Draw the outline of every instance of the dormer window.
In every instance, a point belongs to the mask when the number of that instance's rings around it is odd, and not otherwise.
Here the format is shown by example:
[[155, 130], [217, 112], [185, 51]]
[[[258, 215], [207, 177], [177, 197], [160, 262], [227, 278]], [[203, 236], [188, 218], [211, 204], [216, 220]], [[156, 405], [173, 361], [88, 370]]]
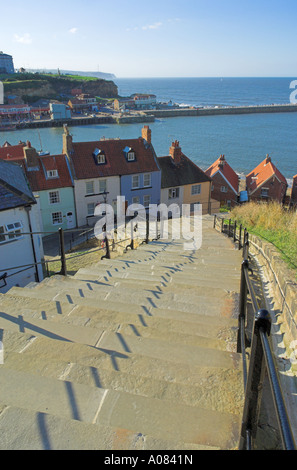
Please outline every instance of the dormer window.
[[56, 170], [48, 170], [47, 173], [47, 178], [50, 179], [56, 178], [60, 177], [58, 175], [58, 171]]
[[131, 149], [133, 148], [127, 147], [126, 148], [125, 146], [124, 153], [126, 157], [127, 161], [132, 162], [130, 161], [135, 161], [135, 152]]
[[106, 162], [106, 158], [105, 153], [101, 150], [97, 148], [96, 148], [93, 153], [93, 156], [97, 165], [105, 164]]

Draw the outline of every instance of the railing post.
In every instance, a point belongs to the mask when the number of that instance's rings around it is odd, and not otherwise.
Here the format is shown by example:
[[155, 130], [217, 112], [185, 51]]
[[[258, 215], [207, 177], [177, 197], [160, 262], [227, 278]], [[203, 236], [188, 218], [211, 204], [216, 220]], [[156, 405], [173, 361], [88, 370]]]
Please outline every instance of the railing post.
[[105, 232], [104, 241], [106, 249], [106, 253], [101, 258], [101, 260], [107, 258], [105, 259], [110, 259], [110, 251], [109, 242], [106, 231], [106, 229], [105, 227]]
[[61, 265], [61, 269], [60, 273], [61, 275], [65, 276], [67, 275], [66, 262], [65, 250], [64, 239], [64, 233], [62, 228], [59, 228], [59, 239], [60, 247]]
[[245, 344], [245, 324], [246, 316], [247, 296], [248, 290], [246, 280], [246, 276], [245, 272], [248, 268], [248, 260], [246, 259], [242, 262], [241, 269], [240, 294], [239, 303], [239, 315], [238, 319], [239, 323], [238, 335], [237, 346], [237, 352], [242, 354]]
[[145, 243], [148, 244], [149, 242], [149, 214], [146, 214], [146, 236]]
[[216, 213], [214, 216], [214, 223], [213, 227], [215, 230], [216, 226]]
[[224, 231], [224, 218], [222, 218], [221, 232], [223, 233]]
[[242, 224], [240, 224], [239, 233], [239, 244], [238, 249], [240, 250], [242, 246], [241, 240], [242, 236]]
[[[257, 431], [261, 400], [265, 373], [264, 360], [264, 353], [261, 340], [260, 331], [263, 331], [269, 335], [270, 334], [271, 322], [270, 313], [266, 310], [262, 309], [257, 312], [255, 317], [252, 344], [250, 358], [249, 372], [248, 377], [245, 396], [245, 403], [244, 407], [239, 450], [247, 450], [247, 443], [250, 440], [255, 439]], [[252, 446], [252, 441], [249, 445]], [[252, 449], [249, 446], [248, 450]]]
[[228, 233], [228, 237], [232, 236], [231, 235], [231, 220], [229, 217], [229, 222]]
[[233, 240], [235, 244], [236, 241], [236, 231], [237, 223], [238, 222], [234, 221], [233, 232]]

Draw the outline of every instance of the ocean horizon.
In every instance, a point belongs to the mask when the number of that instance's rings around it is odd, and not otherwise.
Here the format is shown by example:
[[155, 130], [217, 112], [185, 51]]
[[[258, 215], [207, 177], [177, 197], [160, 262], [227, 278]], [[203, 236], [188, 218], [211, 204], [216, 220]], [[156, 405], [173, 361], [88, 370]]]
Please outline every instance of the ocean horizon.
[[[204, 171], [223, 153], [227, 161], [238, 174], [245, 175], [258, 165], [269, 153], [273, 162], [290, 183], [297, 170], [297, 112], [292, 113], [279, 113], [163, 118], [149, 124], [152, 131], [152, 140], [157, 156], [165, 156], [169, 154], [169, 147], [173, 141], [178, 140], [184, 154], [193, 160]], [[241, 106], [279, 104], [290, 104], [290, 84], [293, 79], [284, 77], [278, 78], [216, 78], [189, 77], [179, 78], [123, 78], [114, 80], [121, 96], [129, 96], [134, 93], [148, 93], [157, 95], [157, 101], [171, 102], [193, 106]], [[42, 128], [38, 131], [34, 129], [24, 129], [11, 132], [0, 132], [0, 146], [7, 140], [11, 145], [28, 140], [39, 150], [41, 141], [43, 150], [56, 154], [61, 154], [63, 128]], [[113, 124], [78, 126], [69, 127], [75, 141], [94, 141], [103, 138], [136, 138], [140, 136], [143, 123]]]

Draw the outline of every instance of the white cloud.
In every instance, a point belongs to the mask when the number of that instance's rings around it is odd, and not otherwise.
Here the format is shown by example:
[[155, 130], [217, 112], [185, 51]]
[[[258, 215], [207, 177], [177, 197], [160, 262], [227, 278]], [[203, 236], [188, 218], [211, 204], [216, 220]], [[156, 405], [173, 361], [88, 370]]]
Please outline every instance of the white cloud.
[[15, 41], [22, 44], [26, 44], [27, 45], [32, 43], [32, 39], [30, 34], [28, 33], [26, 33], [22, 36], [17, 35], [19, 34], [15, 34], [14, 37]]
[[142, 27], [143, 30], [152, 30], [157, 29], [161, 27], [163, 23], [161, 22], [156, 22], [150, 25], [147, 25]]
[[78, 30], [78, 28], [74, 27], [70, 29], [69, 32], [69, 33], [73, 34], [77, 34], [76, 33]]

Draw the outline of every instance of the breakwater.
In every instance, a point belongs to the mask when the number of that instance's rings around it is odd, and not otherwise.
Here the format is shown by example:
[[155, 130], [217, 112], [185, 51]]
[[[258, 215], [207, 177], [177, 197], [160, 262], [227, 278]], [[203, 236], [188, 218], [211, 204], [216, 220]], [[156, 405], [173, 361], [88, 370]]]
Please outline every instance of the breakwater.
[[146, 122], [155, 122], [155, 117], [151, 113], [147, 114], [142, 113], [138, 115], [109, 115], [90, 117], [72, 118], [57, 120], [53, 120], [49, 119], [45, 120], [36, 120], [24, 123], [16, 124], [16, 129], [29, 129], [57, 127], [63, 127], [64, 123], [70, 126], [79, 126], [99, 124], [126, 124]]
[[105, 114], [101, 116], [72, 118], [59, 120], [37, 120], [25, 123], [16, 124], [17, 129], [26, 129], [57, 127], [62, 127], [65, 123], [69, 126], [79, 126], [99, 124], [130, 124], [137, 123], [154, 122], [156, 118], [164, 118], [196, 116], [231, 115], [269, 113], [280, 113], [297, 112], [297, 105], [289, 104], [285, 105], [271, 105], [257, 106], [235, 107], [201, 108], [182, 108], [155, 110], [144, 110], [138, 114], [123, 114]]
[[297, 112], [297, 105], [291, 104], [286, 104], [282, 105], [270, 105], [256, 106], [224, 107], [202, 108], [181, 108], [169, 109], [155, 110], [143, 111], [158, 118], [176, 117], [197, 116], [229, 115], [264, 113], [278, 113]]

